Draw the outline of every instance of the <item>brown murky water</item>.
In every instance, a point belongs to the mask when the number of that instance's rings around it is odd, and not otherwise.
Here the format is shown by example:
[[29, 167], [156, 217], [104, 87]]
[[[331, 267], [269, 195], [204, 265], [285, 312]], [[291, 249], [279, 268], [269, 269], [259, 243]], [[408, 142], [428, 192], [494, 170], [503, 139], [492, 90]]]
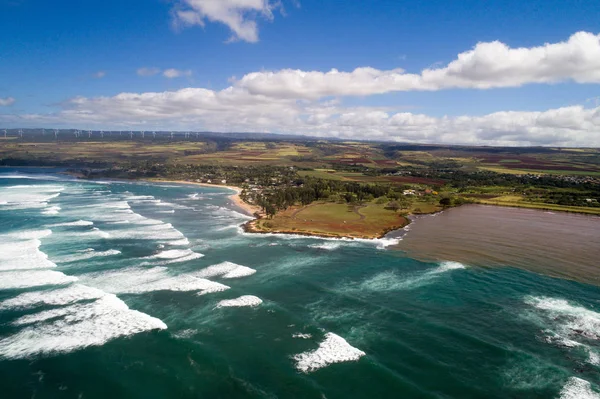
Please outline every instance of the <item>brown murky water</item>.
[[492, 266], [513, 266], [552, 276], [571, 279], [591, 284], [600, 285], [600, 217], [565, 213], [555, 213], [535, 210], [477, 205], [470, 205], [448, 210], [440, 214], [421, 217], [413, 222], [399, 247], [413, 257], [428, 260], [451, 260], [471, 265]]

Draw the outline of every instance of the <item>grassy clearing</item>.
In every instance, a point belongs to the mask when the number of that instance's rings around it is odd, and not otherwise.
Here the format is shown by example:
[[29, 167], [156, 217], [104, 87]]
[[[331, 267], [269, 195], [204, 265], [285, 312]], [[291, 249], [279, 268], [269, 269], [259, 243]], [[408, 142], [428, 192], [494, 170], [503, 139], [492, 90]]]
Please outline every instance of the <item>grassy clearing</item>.
[[259, 230], [267, 232], [281, 232], [305, 234], [315, 234], [331, 236], [348, 236], [358, 238], [374, 238], [382, 236], [385, 232], [402, 227], [409, 221], [399, 213], [386, 209], [383, 205], [372, 202], [362, 206], [358, 206], [336, 203], [318, 202], [305, 207], [295, 207], [279, 213], [272, 219], [262, 219], [256, 222], [256, 226]]

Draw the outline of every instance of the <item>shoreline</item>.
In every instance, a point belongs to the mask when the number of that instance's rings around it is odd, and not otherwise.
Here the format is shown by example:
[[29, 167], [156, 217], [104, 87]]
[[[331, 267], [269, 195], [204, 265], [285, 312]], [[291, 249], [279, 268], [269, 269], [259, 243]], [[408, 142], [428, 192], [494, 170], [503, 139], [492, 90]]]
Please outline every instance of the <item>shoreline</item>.
[[156, 179], [132, 179], [135, 180], [139, 180], [151, 182], [156, 182], [171, 183], [192, 185], [211, 188], [226, 188], [236, 192], [228, 197], [236, 206], [240, 208], [250, 216], [260, 219], [257, 215], [262, 215], [262, 211], [261, 208], [255, 205], [249, 204], [242, 200], [240, 196], [242, 189], [238, 187], [229, 185], [210, 184], [208, 183], [194, 182], [182, 180]]
[[212, 188], [226, 188], [236, 192], [228, 197], [237, 207], [241, 209], [254, 219], [240, 225], [244, 232], [252, 234], [274, 234], [297, 235], [329, 239], [333, 238], [338, 239], [348, 239], [352, 240], [357, 239], [382, 239], [389, 233], [401, 230], [413, 222], [410, 217], [405, 217], [406, 223], [385, 230], [377, 235], [371, 236], [358, 236], [321, 233], [306, 231], [280, 230], [265, 231], [256, 228], [256, 223], [265, 217], [265, 215], [259, 206], [248, 204], [240, 198], [241, 188], [235, 186], [205, 183], [181, 180], [165, 179], [158, 178], [154, 179], [129, 179], [136, 181], [144, 181], [154, 183], [167, 183], [191, 185]]

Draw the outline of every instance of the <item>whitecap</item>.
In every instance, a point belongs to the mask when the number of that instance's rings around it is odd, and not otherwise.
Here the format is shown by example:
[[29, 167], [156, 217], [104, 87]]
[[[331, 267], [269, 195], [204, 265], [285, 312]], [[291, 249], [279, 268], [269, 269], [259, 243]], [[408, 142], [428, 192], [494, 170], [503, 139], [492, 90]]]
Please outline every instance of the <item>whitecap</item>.
[[245, 295], [234, 299], [224, 300], [220, 301], [216, 306], [216, 308], [229, 307], [255, 307], [259, 305], [263, 302], [260, 298], [250, 295]]
[[49, 270], [29, 270], [25, 271], [6, 271], [0, 272], [0, 290], [17, 289], [50, 285], [62, 285], [69, 284], [77, 280], [77, 278], [73, 276], [68, 276], [60, 272]]
[[[113, 295], [106, 295], [95, 302], [84, 305], [77, 304], [54, 310], [42, 312], [36, 315], [24, 316], [30, 319], [21, 319], [23, 324], [27, 321], [35, 324], [25, 328], [14, 334], [0, 340], [0, 357], [8, 359], [30, 358], [37, 355], [50, 355], [70, 352], [92, 346], [100, 346], [113, 339], [129, 336], [146, 331], [168, 328], [161, 320], [135, 310], [130, 310], [125, 303]], [[54, 318], [60, 318], [50, 322], [43, 322]]]
[[341, 245], [340, 243], [330, 242], [329, 243], [317, 244], [313, 244], [308, 246], [311, 248], [326, 250], [330, 250], [329, 251], [337, 249], [341, 247]]
[[366, 356], [364, 352], [352, 346], [343, 338], [330, 332], [325, 335], [325, 340], [319, 344], [318, 349], [292, 356], [296, 363], [297, 369], [305, 373], [312, 372], [331, 364], [343, 362], [358, 361], [362, 356]]
[[225, 261], [225, 262], [210, 266], [199, 271], [193, 273], [194, 276], [203, 278], [220, 277], [228, 279], [233, 278], [237, 278], [249, 276], [257, 272], [256, 270], [248, 267], [236, 264], [232, 262]]
[[66, 263], [73, 262], [90, 259], [97, 257], [103, 257], [112, 256], [116, 255], [121, 254], [121, 251], [113, 249], [111, 249], [104, 251], [96, 251], [94, 249], [83, 251], [82, 252], [64, 256], [56, 258], [53, 260], [58, 263]]
[[49, 290], [23, 293], [15, 297], [0, 302], [0, 310], [9, 309], [25, 309], [43, 305], [66, 305], [76, 302], [101, 298], [107, 294], [105, 292], [94, 288], [79, 284], [74, 284], [65, 288]]
[[151, 269], [133, 267], [124, 269], [86, 274], [80, 276], [80, 280], [85, 283], [111, 293], [118, 294], [139, 294], [156, 291], [177, 291], [181, 292], [192, 291], [198, 291], [202, 294], [206, 294], [223, 291], [230, 288], [226, 285], [189, 275], [183, 274], [174, 276], [170, 275], [165, 267], [155, 267]]
[[94, 222], [90, 221], [83, 220], [80, 220], [72, 222], [59, 223], [48, 225], [48, 227], [71, 227], [86, 226], [90, 226], [94, 224]]
[[291, 335], [293, 336], [291, 337], [295, 338], [304, 339], [308, 339], [312, 338], [312, 334], [304, 333], [295, 333]]
[[[201, 258], [205, 255], [195, 252], [189, 249], [174, 249], [172, 250], [168, 250], [162, 251], [154, 255], [144, 258], [147, 259], [156, 259], [163, 260], [159, 264], [163, 265], [168, 264], [179, 263]], [[144, 263], [148, 265], [148, 262]]]
[[560, 399], [600, 399], [600, 394], [592, 390], [591, 384], [587, 381], [577, 377], [571, 377], [562, 389], [560, 393]]

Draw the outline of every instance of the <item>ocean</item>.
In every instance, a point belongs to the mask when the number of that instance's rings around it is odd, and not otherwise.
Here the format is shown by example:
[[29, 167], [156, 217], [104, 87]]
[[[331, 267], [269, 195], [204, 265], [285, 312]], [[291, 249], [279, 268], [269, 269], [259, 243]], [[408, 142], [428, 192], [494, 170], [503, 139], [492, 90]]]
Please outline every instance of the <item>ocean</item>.
[[[0, 398], [596, 398], [600, 398], [600, 297], [597, 249], [580, 244], [587, 239], [593, 245], [600, 235], [600, 218], [489, 207], [460, 208], [415, 220], [402, 237], [376, 240], [338, 240], [286, 235], [257, 235], [245, 233], [238, 226], [250, 219], [230, 203], [231, 190], [164, 183], [74, 180], [53, 169], [5, 169], [0, 170]], [[468, 224], [467, 210], [477, 215]], [[529, 234], [517, 226], [531, 226]], [[512, 222], [519, 234], [509, 230]], [[479, 223], [485, 230], [472, 230]]]

